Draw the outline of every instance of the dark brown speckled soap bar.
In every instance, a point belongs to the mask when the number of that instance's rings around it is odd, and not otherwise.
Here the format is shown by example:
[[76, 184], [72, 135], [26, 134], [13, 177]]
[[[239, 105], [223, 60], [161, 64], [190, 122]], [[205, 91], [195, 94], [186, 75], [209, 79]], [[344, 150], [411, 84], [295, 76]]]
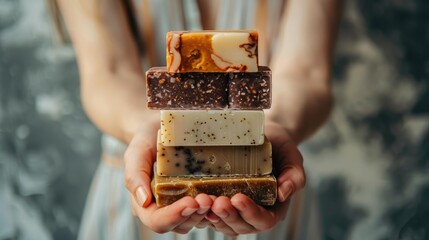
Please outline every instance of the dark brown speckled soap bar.
[[199, 72], [173, 73], [167, 72], [166, 67], [157, 67], [149, 69], [146, 73], [146, 80], [148, 101], [147, 104], [150, 109], [158, 109], [173, 110], [184, 109], [188, 110], [193, 109], [225, 109], [223, 108], [252, 110], [261, 109], [268, 109], [271, 105], [271, 71], [268, 67], [260, 66], [258, 72]]

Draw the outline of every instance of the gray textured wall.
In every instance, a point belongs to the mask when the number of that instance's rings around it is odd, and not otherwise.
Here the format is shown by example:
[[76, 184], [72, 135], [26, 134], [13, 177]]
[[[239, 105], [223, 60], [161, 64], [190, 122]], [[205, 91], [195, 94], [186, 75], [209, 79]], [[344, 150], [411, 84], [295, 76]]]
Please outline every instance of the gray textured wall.
[[[315, 186], [320, 200], [326, 239], [429, 239], [429, 163], [429, 61], [428, 57], [429, 29], [429, 3], [424, 0], [404, 1], [378, 0], [351, 0], [346, 2], [335, 61], [333, 85], [337, 102], [331, 119], [312, 139], [302, 146], [311, 184]], [[0, 0], [0, 239], [75, 239], [87, 191], [99, 157], [100, 133], [87, 119], [80, 104], [78, 75], [73, 51], [69, 46], [57, 46], [52, 39], [53, 30], [44, 1], [18, 0]]]

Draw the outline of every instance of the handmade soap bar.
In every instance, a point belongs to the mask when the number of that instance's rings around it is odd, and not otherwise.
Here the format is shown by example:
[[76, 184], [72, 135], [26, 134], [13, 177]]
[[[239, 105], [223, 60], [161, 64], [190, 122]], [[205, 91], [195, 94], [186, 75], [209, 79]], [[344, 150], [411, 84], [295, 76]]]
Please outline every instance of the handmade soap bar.
[[228, 107], [228, 76], [224, 73], [217, 73], [213, 72], [209, 73], [202, 73], [198, 72], [190, 73], [171, 73], [167, 72], [165, 67], [156, 67], [150, 69], [146, 72], [147, 94], [148, 98], [147, 103], [149, 108], [154, 109], [203, 109], [207, 108], [214, 109], [222, 109]]
[[256, 72], [258, 68], [258, 33], [255, 31], [237, 30], [239, 31], [196, 31], [190, 32], [182, 31], [168, 32], [166, 37], [167, 47], [167, 53], [166, 57], [167, 63], [167, 70], [170, 72], [229, 72], [233, 71], [244, 72]]
[[269, 109], [271, 106], [271, 69], [265, 66], [260, 66], [258, 72], [250, 73], [244, 73], [238, 72], [234, 73], [230, 73], [229, 78], [229, 107], [235, 109]]
[[272, 151], [271, 144], [266, 137], [263, 145], [253, 146], [165, 146], [161, 144], [161, 137], [159, 131], [158, 135], [157, 156], [157, 174], [161, 176], [184, 176], [188, 175], [201, 176], [232, 175], [266, 175], [272, 173]]
[[146, 79], [148, 102], [148, 107], [152, 109], [221, 109], [225, 108], [240, 109], [268, 109], [271, 105], [271, 70], [265, 66], [259, 66], [257, 72], [209, 72], [205, 73], [199, 72], [177, 73], [167, 72], [166, 67], [156, 67], [149, 69], [146, 73]]
[[264, 114], [262, 110], [245, 110], [241, 111], [219, 110], [161, 110], [161, 143], [165, 146], [185, 146], [218, 145], [222, 146], [233, 145], [260, 145], [264, 143]]
[[254, 177], [204, 177], [200, 178], [190, 177], [164, 177], [156, 175], [155, 176], [152, 182], [152, 190], [156, 199], [156, 204], [161, 207], [168, 205], [183, 197], [188, 196], [194, 197], [201, 193], [205, 193], [210, 195], [231, 197], [238, 193], [245, 194], [258, 204], [263, 205], [272, 205], [275, 203], [277, 195], [277, 186], [275, 177], [273, 175], [269, 175]]

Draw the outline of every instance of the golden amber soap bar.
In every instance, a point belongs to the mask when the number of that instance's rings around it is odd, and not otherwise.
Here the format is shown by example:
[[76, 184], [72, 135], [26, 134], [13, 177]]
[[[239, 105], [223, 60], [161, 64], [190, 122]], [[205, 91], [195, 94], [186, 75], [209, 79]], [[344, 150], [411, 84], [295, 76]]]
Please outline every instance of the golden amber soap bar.
[[178, 31], [168, 32], [166, 37], [167, 47], [167, 53], [166, 57], [167, 63], [167, 72], [258, 72], [258, 32], [251, 30], [238, 30], [236, 31], [195, 31], [191, 32], [183, 31]]
[[161, 207], [171, 204], [183, 197], [188, 196], [195, 197], [202, 192], [210, 195], [231, 197], [238, 193], [245, 194], [258, 204], [261, 205], [272, 205], [275, 203], [277, 196], [277, 185], [275, 177], [272, 175], [268, 175], [253, 177], [203, 177], [199, 178], [191, 177], [164, 177], [155, 174], [155, 176], [152, 182], [152, 190], [156, 199], [157, 205]]
[[238, 111], [230, 110], [161, 110], [161, 143], [165, 146], [205, 146], [214, 145], [221, 146], [244, 145], [260, 145], [264, 143], [264, 114], [263, 110], [242, 110]]
[[208, 176], [231, 175], [266, 175], [272, 173], [272, 150], [271, 143], [265, 138], [264, 145], [238, 146], [164, 146], [161, 142], [160, 131], [158, 134], [157, 157], [157, 174], [160, 176]]

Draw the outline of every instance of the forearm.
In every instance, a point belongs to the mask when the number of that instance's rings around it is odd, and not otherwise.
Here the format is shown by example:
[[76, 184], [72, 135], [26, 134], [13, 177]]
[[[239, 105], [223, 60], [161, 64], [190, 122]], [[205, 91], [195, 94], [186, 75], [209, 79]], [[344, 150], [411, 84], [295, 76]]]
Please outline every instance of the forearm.
[[268, 119], [281, 124], [291, 133], [296, 143], [299, 143], [313, 134], [323, 123], [328, 117], [332, 107], [332, 96], [330, 83], [331, 73], [331, 58], [335, 40], [337, 28], [340, 17], [341, 0], [322, 0], [318, 1], [306, 0], [291, 0], [287, 7], [285, 16], [282, 20], [282, 27], [280, 35], [281, 41], [277, 54], [272, 58], [273, 80], [273, 106], [267, 113]]
[[113, 74], [109, 73], [105, 76], [96, 76], [104, 79], [106, 83], [96, 86], [81, 87], [82, 100], [86, 112], [95, 125], [103, 132], [116, 137], [127, 143], [131, 141], [136, 132], [145, 127], [149, 128], [149, 122], [154, 122], [154, 117], [159, 122], [158, 112], [147, 109], [144, 84], [144, 80], [142, 76], [133, 74], [133, 73], [124, 71], [122, 74]]
[[93, 1], [75, 0], [77, 1], [59, 0], [59, 5], [62, 12], [76, 51], [80, 74], [82, 102], [89, 117], [103, 132], [110, 134], [128, 142], [134, 133], [149, 115], [145, 105], [145, 90], [144, 77], [140, 67], [138, 52], [132, 37], [122, 4], [117, 0]]
[[273, 81], [272, 107], [266, 113], [268, 121], [273, 121], [283, 126], [290, 134], [295, 143], [298, 144], [312, 135], [324, 122], [328, 117], [332, 107], [333, 103], [332, 95], [330, 87], [318, 86], [322, 80], [322, 76], [314, 77], [311, 81], [306, 74], [292, 73], [287, 74], [283, 74], [277, 77], [274, 73], [273, 79], [281, 79], [281, 81]]

